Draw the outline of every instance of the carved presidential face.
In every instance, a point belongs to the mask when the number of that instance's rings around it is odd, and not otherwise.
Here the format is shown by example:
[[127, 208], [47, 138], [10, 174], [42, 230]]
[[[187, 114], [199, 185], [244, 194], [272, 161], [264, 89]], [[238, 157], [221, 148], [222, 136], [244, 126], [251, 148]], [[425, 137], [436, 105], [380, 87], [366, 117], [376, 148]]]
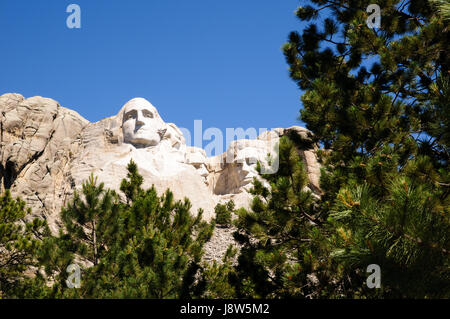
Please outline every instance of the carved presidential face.
[[160, 117], [155, 107], [145, 99], [139, 98], [135, 98], [126, 103], [123, 110], [123, 119], [122, 126], [124, 141], [126, 143], [130, 143], [137, 147], [143, 147], [154, 146], [159, 144], [165, 132], [164, 123]]

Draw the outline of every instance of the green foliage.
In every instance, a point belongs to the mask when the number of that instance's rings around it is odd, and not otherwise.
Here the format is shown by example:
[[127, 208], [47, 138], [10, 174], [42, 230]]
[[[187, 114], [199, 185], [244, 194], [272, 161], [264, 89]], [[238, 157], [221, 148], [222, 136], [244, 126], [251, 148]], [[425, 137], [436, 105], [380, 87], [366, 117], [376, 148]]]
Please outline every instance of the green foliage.
[[192, 287], [190, 296], [193, 297], [207, 299], [215, 299], [219, 298], [224, 299], [232, 299], [236, 297], [235, 283], [236, 277], [234, 265], [234, 260], [237, 253], [237, 250], [230, 245], [227, 250], [224, 257], [220, 263], [214, 260], [212, 264], [203, 263], [199, 273], [198, 280]]
[[[21, 200], [12, 198], [8, 189], [0, 198], [0, 298], [17, 298], [32, 297], [41, 294], [44, 289], [44, 282], [39, 271], [39, 264], [36, 256], [41, 246], [41, 240], [48, 236], [50, 231], [45, 221], [38, 219], [29, 220], [28, 216], [31, 212], [30, 208], [25, 208], [25, 203]], [[35, 276], [35, 280], [31, 279]]]
[[[449, 214], [449, 111], [449, 28], [445, 15], [445, 4], [435, 0], [432, 5], [425, 1], [381, 1], [381, 28], [371, 30], [366, 23], [368, 16], [366, 9], [372, 1], [342, 1], [312, 0], [310, 6], [298, 10], [297, 15], [302, 21], [316, 20], [301, 33], [293, 32], [283, 49], [290, 68], [291, 76], [305, 92], [302, 96], [303, 108], [301, 118], [313, 132], [315, 137], [324, 147], [318, 154], [323, 166], [321, 184], [323, 194], [318, 206], [318, 215], [329, 218], [319, 233], [328, 234], [326, 255], [317, 258], [331, 258], [330, 270], [335, 272], [334, 282], [340, 282], [335, 296], [360, 297], [405, 297], [416, 298], [449, 296], [449, 290]], [[382, 290], [376, 291], [364, 288], [365, 267], [373, 263], [379, 264], [383, 273]]]
[[113, 191], [105, 190], [103, 182], [97, 185], [97, 178], [91, 174], [88, 180], [83, 183], [82, 189], [83, 199], [76, 190], [73, 199], [61, 212], [62, 220], [66, 229], [67, 235], [77, 247], [77, 253], [91, 264], [96, 265], [108, 249], [107, 247], [112, 245], [114, 241], [117, 228], [115, 222], [119, 217], [119, 204], [118, 197]]
[[[302, 97], [303, 107], [301, 118], [315, 134], [316, 138], [327, 149], [334, 150], [323, 160], [346, 176], [350, 169], [345, 165], [357, 155], [364, 162], [389, 145], [397, 157], [398, 165], [402, 167], [415, 155], [424, 155], [436, 160], [436, 168], [448, 166], [449, 97], [448, 84], [449, 44], [447, 40], [449, 31], [448, 25], [423, 1], [385, 1], [379, 3], [382, 8], [382, 26], [378, 30], [367, 28], [366, 21], [368, 15], [365, 11], [371, 1], [337, 1], [310, 1], [319, 7], [315, 11], [315, 15], [328, 13], [327, 17], [307, 27], [301, 35], [295, 32], [291, 33], [289, 41], [283, 48], [290, 67], [291, 76], [305, 92]], [[328, 24], [339, 25], [338, 32], [329, 31]], [[331, 183], [342, 184], [336, 178]], [[306, 20], [309, 16], [300, 15], [301, 19]], [[318, 29], [321, 21], [324, 29]], [[429, 137], [420, 139], [420, 135]]]
[[450, 19], [450, 2], [447, 0], [429, 0], [430, 3], [434, 8], [437, 12], [438, 14], [442, 16], [444, 20], [449, 21]]
[[382, 199], [375, 193], [373, 188], [364, 185], [351, 189], [342, 189], [339, 194], [332, 213], [330, 217], [330, 221], [337, 231], [329, 239], [334, 248], [332, 255], [335, 259], [339, 259], [349, 272], [355, 269], [362, 269], [373, 263], [380, 265], [383, 273], [382, 284], [383, 295], [387, 297], [450, 297], [450, 270], [449, 257], [450, 251], [441, 247], [450, 247], [450, 226], [448, 212], [435, 203], [440, 202], [436, 193], [423, 184], [415, 184], [408, 179], [400, 178], [390, 182], [387, 186], [388, 195]]
[[238, 297], [265, 298], [298, 297], [312, 297], [315, 292], [313, 281], [308, 275], [313, 273], [322, 280], [322, 284], [327, 285], [328, 275], [325, 271], [327, 260], [320, 260], [313, 256], [322, 255], [323, 246], [312, 239], [318, 236], [316, 230], [323, 222], [315, 209], [315, 201], [310, 190], [305, 189], [309, 182], [297, 146], [292, 140], [285, 136], [281, 138], [279, 149], [279, 171], [275, 174], [262, 175], [266, 183], [258, 179], [254, 179], [254, 186], [251, 192], [255, 195], [251, 207], [251, 212], [242, 209], [238, 211], [238, 219], [235, 224], [238, 230], [235, 234], [236, 239], [243, 245], [238, 260], [235, 276], [234, 285]]
[[[300, 118], [314, 134], [312, 142], [295, 135], [281, 137], [279, 151], [279, 169], [276, 174], [263, 174], [253, 182], [251, 210], [235, 209], [233, 201], [216, 206], [216, 223], [236, 226], [235, 238], [241, 245], [240, 253], [230, 247], [223, 260], [209, 265], [201, 262], [204, 244], [210, 239], [215, 224], [202, 221], [202, 210], [192, 217], [190, 200], [175, 201], [169, 189], [160, 197], [154, 188], [142, 189], [143, 179], [133, 161], [128, 165], [128, 174], [119, 187], [126, 199], [125, 203], [119, 200], [119, 194], [107, 189], [92, 176], [62, 211], [63, 228], [57, 236], [51, 236], [45, 222], [38, 220], [26, 221], [27, 210], [22, 201], [12, 199], [8, 191], [0, 200], [0, 298], [242, 298], [450, 298], [449, 142], [450, 97], [448, 1], [394, 0], [377, 1], [382, 10], [380, 29], [371, 29], [366, 25], [368, 0], [311, 0], [295, 12], [300, 21], [311, 21], [301, 33], [293, 31], [283, 49], [292, 78], [304, 92]], [[323, 147], [317, 152], [322, 168], [320, 197], [312, 194], [300, 152], [316, 143]], [[67, 268], [71, 264], [82, 265], [81, 289], [66, 288]], [[366, 267], [377, 263], [381, 269], [381, 289], [368, 289]], [[232, 213], [238, 218], [232, 223]]]
[[[315, 21], [306, 26], [302, 33], [292, 32], [283, 48], [292, 78], [304, 92], [302, 96], [303, 107], [300, 118], [314, 134], [313, 141], [324, 146], [317, 153], [322, 164], [321, 197], [315, 200], [304, 188], [308, 183], [297, 151], [305, 148], [297, 139], [284, 137], [280, 144], [280, 170], [274, 175], [262, 175], [265, 182], [254, 180], [254, 198], [250, 212], [240, 210], [235, 236], [243, 245], [235, 270], [228, 279], [237, 278], [234, 285], [237, 296], [244, 297], [390, 298], [394, 297], [423, 298], [448, 297], [450, 293], [449, 260], [449, 131], [449, 27], [445, 20], [445, 10], [431, 6], [425, 1], [379, 1], [382, 12], [380, 29], [370, 29], [365, 22], [368, 17], [366, 8], [373, 1], [342, 1], [312, 0], [296, 12], [301, 21]], [[366, 267], [371, 264], [379, 264], [382, 274], [382, 289], [369, 289], [366, 285]]]
[[232, 214], [234, 211], [235, 206], [234, 202], [231, 200], [224, 204], [217, 204], [215, 208], [215, 212], [216, 218], [215, 220], [217, 225], [230, 225], [232, 220]]
[[132, 159], [127, 167], [128, 172], [127, 175], [128, 180], [124, 178], [121, 182], [120, 189], [126, 196], [128, 202], [134, 200], [142, 191], [141, 185], [142, 187], [143, 180], [142, 176], [138, 174], [138, 169], [136, 164]]
[[[141, 188], [142, 179], [134, 162], [129, 162], [127, 179], [121, 182], [121, 189], [126, 195], [127, 203], [120, 203], [116, 194], [109, 190], [105, 190], [103, 184], [97, 185], [96, 179], [91, 176], [82, 189], [83, 199], [79, 194], [75, 194], [74, 199], [62, 212], [66, 230], [55, 242], [65, 243], [66, 250], [61, 251], [62, 255], [72, 256], [71, 262], [80, 264], [79, 257], [85, 266], [83, 270], [80, 289], [68, 289], [65, 285], [65, 273], [60, 273], [59, 284], [53, 285], [53, 297], [88, 298], [178, 298], [185, 294], [190, 294], [203, 252], [203, 246], [211, 237], [214, 226], [203, 221], [201, 209], [195, 217], [190, 214], [191, 205], [188, 199], [175, 202], [172, 194], [168, 189], [160, 198], [154, 187], [146, 190]], [[63, 258], [59, 264], [67, 264], [67, 258]]]
[[[224, 276], [223, 266], [202, 265], [203, 246], [212, 236], [214, 224], [202, 220], [203, 211], [199, 210], [196, 216], [190, 214], [191, 205], [189, 200], [175, 201], [169, 189], [160, 198], [154, 187], [146, 190], [141, 187], [143, 180], [139, 174], [135, 163], [130, 161], [127, 178], [122, 181], [121, 188], [126, 198], [126, 203], [120, 202], [118, 194], [108, 189], [92, 175], [83, 184], [80, 192], [76, 191], [73, 198], [60, 212], [64, 226], [57, 236], [51, 236], [45, 222], [38, 219], [26, 223], [24, 219], [29, 210], [21, 200], [13, 200], [8, 192], [0, 198], [0, 265], [0, 298], [18, 297], [23, 298], [175, 298], [200, 296], [208, 286], [213, 291], [225, 291], [226, 287], [216, 277]], [[69, 275], [67, 269], [70, 264], [80, 265], [81, 271], [81, 288], [68, 288], [66, 281]], [[198, 279], [200, 273], [212, 280], [216, 278], [216, 282]], [[225, 208], [234, 210], [233, 203], [228, 203]], [[224, 265], [230, 268], [228, 260]]]

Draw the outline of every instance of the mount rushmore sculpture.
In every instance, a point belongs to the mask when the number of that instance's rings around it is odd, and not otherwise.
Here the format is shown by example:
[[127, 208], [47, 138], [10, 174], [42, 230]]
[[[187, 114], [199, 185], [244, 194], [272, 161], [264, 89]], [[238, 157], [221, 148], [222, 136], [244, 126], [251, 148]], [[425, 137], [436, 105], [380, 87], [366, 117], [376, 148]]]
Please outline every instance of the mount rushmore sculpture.
[[[174, 193], [175, 199], [190, 198], [193, 213], [201, 207], [204, 211], [204, 218], [210, 220], [214, 215], [215, 204], [233, 199], [238, 207], [248, 207], [251, 199], [249, 192], [253, 178], [258, 176], [256, 169], [256, 160], [267, 166], [267, 151], [282, 135], [295, 131], [304, 138], [310, 138], [310, 131], [296, 126], [286, 129], [279, 128], [264, 132], [254, 140], [242, 139], [231, 142], [225, 153], [208, 158], [202, 148], [187, 146], [182, 132], [175, 124], [164, 122], [155, 107], [144, 98], [135, 98], [126, 103], [116, 115], [92, 124], [74, 111], [63, 107], [52, 99], [40, 97], [25, 98], [19, 94], [5, 94], [0, 97], [0, 193], [9, 188], [14, 196], [20, 196], [32, 209], [33, 215], [46, 219], [54, 232], [60, 227], [59, 212], [92, 172], [107, 187], [118, 190], [122, 179], [126, 176], [128, 164], [132, 158], [137, 164], [140, 173], [144, 178], [144, 187], [154, 186], [160, 194], [168, 188]], [[315, 158], [315, 146], [310, 149], [300, 150], [310, 181], [309, 188], [318, 195], [320, 168]]]

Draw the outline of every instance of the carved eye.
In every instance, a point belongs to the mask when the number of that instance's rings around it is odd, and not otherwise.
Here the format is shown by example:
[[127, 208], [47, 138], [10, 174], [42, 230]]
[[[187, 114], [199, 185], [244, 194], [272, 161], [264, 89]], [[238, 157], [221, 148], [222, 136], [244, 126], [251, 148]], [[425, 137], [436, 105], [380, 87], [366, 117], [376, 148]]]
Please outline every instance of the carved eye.
[[130, 119], [135, 118], [136, 114], [136, 112], [132, 111], [128, 112], [126, 115], [125, 113], [125, 117], [124, 119], [125, 121]]
[[153, 118], [154, 117], [152, 112], [151, 112], [147, 110], [143, 110], [143, 113], [144, 117], [151, 118]]

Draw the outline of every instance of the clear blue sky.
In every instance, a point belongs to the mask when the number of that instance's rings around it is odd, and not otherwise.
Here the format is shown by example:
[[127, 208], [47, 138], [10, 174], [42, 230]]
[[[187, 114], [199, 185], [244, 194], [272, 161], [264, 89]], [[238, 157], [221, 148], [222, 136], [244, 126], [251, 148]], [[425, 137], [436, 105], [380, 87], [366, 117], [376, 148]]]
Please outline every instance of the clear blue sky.
[[[204, 127], [219, 127], [225, 134], [225, 128], [248, 127], [262, 128], [285, 127], [303, 124], [296, 119], [300, 108], [300, 91], [290, 78], [281, 48], [291, 30], [300, 30], [301, 25], [293, 13], [299, 4], [299, 0], [227, 0], [165, 0], [73, 0], [69, 1], [42, 0], [36, 1], [0, 0], [0, 93], [16, 92], [28, 97], [38, 95], [53, 98], [63, 106], [73, 109], [92, 122], [115, 114], [126, 101], [134, 97], [144, 97], [156, 106], [164, 120], [192, 130], [195, 119], [202, 119]], [[81, 29], [68, 29], [66, 7], [74, 2], [81, 7]]]

